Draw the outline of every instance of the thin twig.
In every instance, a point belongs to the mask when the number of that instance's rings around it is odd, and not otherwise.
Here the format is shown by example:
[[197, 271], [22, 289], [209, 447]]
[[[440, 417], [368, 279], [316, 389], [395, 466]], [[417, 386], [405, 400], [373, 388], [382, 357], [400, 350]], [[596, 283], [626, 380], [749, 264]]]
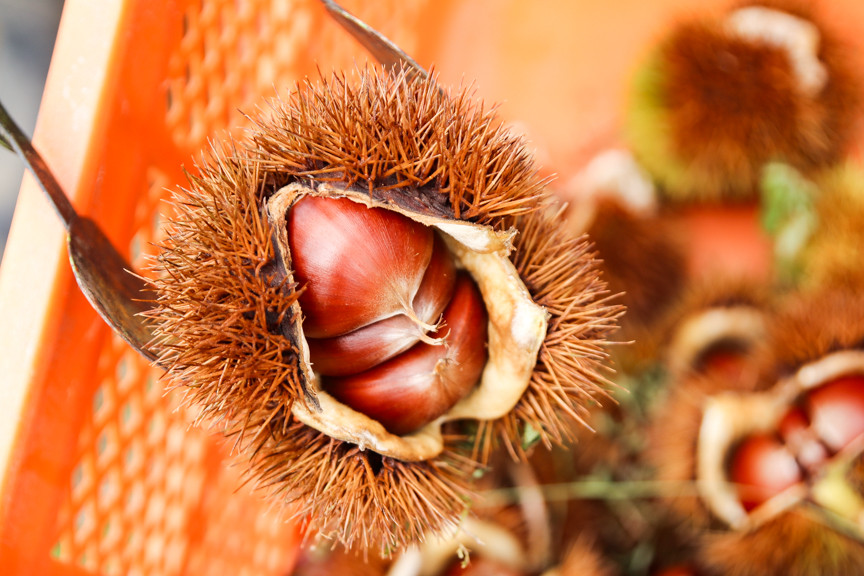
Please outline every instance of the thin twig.
[[[626, 500], [662, 497], [690, 497], [698, 494], [697, 483], [692, 481], [677, 482], [665, 481], [620, 481], [598, 480], [582, 480], [580, 481], [556, 484], [548, 484], [540, 486], [546, 500], [551, 501], [578, 499]], [[483, 499], [482, 504], [490, 506], [506, 504], [518, 501], [521, 487], [488, 490], [481, 493]]]

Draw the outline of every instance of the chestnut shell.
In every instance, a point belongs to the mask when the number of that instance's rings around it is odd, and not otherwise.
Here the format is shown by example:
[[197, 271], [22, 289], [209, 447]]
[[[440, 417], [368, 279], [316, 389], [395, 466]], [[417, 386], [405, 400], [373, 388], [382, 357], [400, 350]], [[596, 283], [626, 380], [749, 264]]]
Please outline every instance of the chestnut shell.
[[445, 421], [468, 418], [491, 420], [502, 417], [514, 407], [528, 386], [537, 361], [537, 354], [546, 335], [548, 313], [534, 301], [510, 258], [512, 231], [499, 232], [488, 226], [431, 215], [376, 200], [363, 191], [347, 187], [339, 188], [327, 183], [300, 184], [292, 183], [270, 196], [266, 209], [282, 262], [281, 266], [290, 282], [292, 268], [286, 216], [292, 205], [307, 194], [345, 198], [370, 206], [393, 210], [413, 220], [434, 228], [443, 236], [459, 267], [465, 269], [476, 283], [482, 295], [488, 314], [489, 358], [479, 382], [473, 391], [445, 414], [410, 435], [402, 436], [390, 433], [377, 421], [343, 404], [322, 389], [320, 378], [310, 361], [308, 348], [300, 319], [302, 315], [299, 302], [293, 303], [294, 313], [287, 316], [281, 327], [282, 333], [292, 341], [300, 352], [300, 368], [306, 398], [292, 403], [292, 413], [299, 421], [336, 439], [353, 443], [382, 455], [405, 461], [421, 461], [433, 458], [445, 449], [441, 426]]
[[[387, 554], [432, 532], [456, 528], [469, 505], [476, 457], [453, 419], [481, 419], [476, 437], [521, 445], [523, 427], [530, 425], [547, 445], [562, 440], [588, 402], [611, 386], [603, 376], [607, 340], [622, 310], [611, 302], [588, 243], [560, 230], [561, 215], [550, 209], [550, 197], [521, 139], [507, 132], [489, 109], [477, 104], [465, 90], [453, 95], [431, 78], [412, 80], [404, 73], [365, 69], [356, 83], [339, 74], [305, 84], [258, 115], [250, 139], [215, 144], [187, 189], [176, 193], [177, 215], [170, 220], [154, 270], [159, 301], [150, 315], [156, 324], [160, 362], [168, 368], [171, 385], [185, 388], [198, 417], [236, 440], [238, 456], [250, 482], [307, 524], [310, 534], [320, 532], [347, 546], [376, 546]], [[450, 412], [418, 432], [404, 437], [388, 434], [377, 422], [353, 411], [322, 392], [304, 346], [300, 309], [284, 234], [285, 214], [294, 197], [309, 193], [349, 198], [400, 212], [438, 230], [463, 268], [476, 280], [490, 315], [490, 350], [495, 351], [477, 388]]]

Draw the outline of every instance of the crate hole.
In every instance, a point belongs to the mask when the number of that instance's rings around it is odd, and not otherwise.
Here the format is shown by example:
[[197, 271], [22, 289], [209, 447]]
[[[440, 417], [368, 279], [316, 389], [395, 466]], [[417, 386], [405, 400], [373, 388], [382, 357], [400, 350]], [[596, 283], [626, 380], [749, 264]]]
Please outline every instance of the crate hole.
[[258, 540], [255, 546], [253, 554], [253, 563], [257, 566], [263, 566], [267, 562], [268, 552], [268, 547], [266, 543], [262, 540]]
[[174, 111], [175, 100], [174, 93], [174, 86], [168, 88], [165, 92], [166, 116], [170, 116]]
[[146, 542], [144, 554], [145, 554], [146, 562], [152, 566], [158, 565], [164, 554], [166, 541], [163, 535], [157, 532], [154, 532], [149, 535]]
[[123, 467], [126, 476], [134, 477], [143, 464], [143, 450], [139, 441], [135, 441], [125, 449], [123, 456]]
[[72, 476], [72, 485], [73, 491], [78, 490], [82, 485], [84, 481], [84, 477], [85, 473], [83, 463], [79, 463], [73, 471]]
[[121, 429], [128, 435], [138, 428], [140, 425], [141, 420], [140, 413], [140, 403], [135, 396], [133, 398], [126, 402], [121, 409], [120, 414]]
[[104, 429], [97, 439], [96, 444], [96, 453], [98, 462], [105, 463], [113, 459], [116, 454], [118, 447], [118, 442], [116, 432], [112, 427]]
[[111, 558], [117, 550], [122, 541], [123, 535], [123, 524], [114, 513], [111, 517], [103, 522], [101, 530], [99, 547], [103, 557]]
[[95, 519], [95, 515], [91, 504], [82, 506], [75, 515], [74, 520], [73, 527], [75, 539], [80, 542], [86, 540], [92, 532], [94, 528]]
[[268, 568], [275, 573], [279, 570], [284, 568], [286, 560], [284, 550], [283, 550], [276, 546], [270, 546]]
[[170, 574], [179, 573], [183, 565], [186, 554], [186, 547], [181, 539], [172, 539], [167, 546], [164, 557], [164, 569], [166, 574]]
[[155, 375], [151, 372], [146, 378], [145, 387], [145, 391], [148, 395], [155, 389], [156, 379]]
[[134, 350], [130, 349], [126, 345], [126, 351], [119, 361], [123, 364], [122, 373], [122, 377], [120, 377], [120, 370], [118, 370], [118, 390], [122, 393], [128, 392], [132, 388], [140, 383], [138, 363], [143, 360]]
[[118, 360], [115, 370], [115, 377], [117, 382], [122, 382], [128, 374], [129, 370], [129, 362], [126, 356], [121, 356]]
[[93, 420], [96, 424], [100, 424], [106, 420], [111, 414], [114, 409], [114, 396], [113, 383], [108, 380], [104, 380], [94, 393], [92, 401], [93, 416]]
[[126, 499], [124, 505], [127, 516], [134, 517], [140, 514], [144, 507], [145, 501], [145, 494], [144, 489], [140, 482], [135, 482], [129, 489], [126, 495]]
[[119, 561], [114, 558], [109, 558], [102, 564], [101, 571], [104, 576], [118, 576], [123, 574]]
[[169, 499], [172, 503], [166, 508], [163, 522], [163, 526], [166, 532], [171, 533], [182, 533], [186, 524], [186, 520], [188, 513], [187, 507], [183, 501], [179, 499]]
[[93, 402], [93, 408], [94, 414], [98, 414], [103, 407], [104, 403], [104, 397], [105, 395], [103, 387], [100, 386], [97, 390], [94, 395]]
[[119, 497], [120, 485], [117, 473], [113, 471], [105, 476], [100, 483], [98, 491], [98, 502], [100, 510], [109, 510], [114, 504]]
[[162, 491], [166, 472], [166, 464], [163, 455], [149, 459], [146, 481], [148, 486], [152, 487], [156, 490]]
[[94, 476], [92, 468], [92, 463], [89, 458], [85, 458], [74, 468], [70, 479], [72, 491], [73, 500], [78, 501], [82, 499], [90, 490], [92, 485]]

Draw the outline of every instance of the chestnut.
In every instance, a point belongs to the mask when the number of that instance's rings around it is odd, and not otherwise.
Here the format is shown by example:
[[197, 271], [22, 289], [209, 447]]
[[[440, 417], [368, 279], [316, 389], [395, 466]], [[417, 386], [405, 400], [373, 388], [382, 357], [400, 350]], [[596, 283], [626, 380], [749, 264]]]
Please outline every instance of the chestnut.
[[486, 314], [480, 294], [470, 277], [462, 273], [457, 281], [453, 297], [445, 310], [441, 330], [446, 332], [442, 343], [418, 343], [407, 351], [369, 370], [345, 377], [324, 379], [323, 388], [340, 401], [380, 422], [390, 432], [401, 435], [414, 432], [445, 413], [468, 393], [478, 380], [486, 361]]
[[806, 394], [804, 402], [812, 423], [813, 430], [829, 449], [836, 453], [864, 434], [864, 375], [855, 374], [843, 376], [822, 385]]
[[331, 198], [305, 196], [292, 206], [288, 216], [289, 243], [295, 279], [303, 289], [298, 298], [304, 315], [303, 329], [306, 336], [319, 338], [341, 335], [380, 320], [403, 314], [426, 332], [434, 327], [416, 316], [414, 302], [432, 256], [434, 237], [432, 229], [392, 211], [365, 206], [345, 198]]
[[691, 287], [677, 309], [671, 315], [673, 329], [666, 353], [667, 366], [674, 378], [682, 378], [688, 373], [695, 373], [728, 383], [730, 388], [743, 382], [754, 369], [763, 346], [766, 333], [766, 296], [758, 286], [738, 281], [720, 281], [711, 283], [707, 282]]
[[[329, 376], [343, 376], [364, 371], [406, 350], [421, 340], [435, 344], [435, 339], [425, 336], [424, 328], [404, 313], [397, 314], [338, 336], [327, 338], [307, 338], [313, 368], [319, 374]], [[452, 297], [456, 276], [455, 265], [442, 239], [436, 235], [430, 261], [412, 303], [415, 315], [425, 324], [437, 322]]]
[[749, 350], [746, 344], [730, 340], [718, 342], [710, 345], [708, 349], [702, 351], [696, 360], [694, 368], [700, 373], [732, 381], [740, 380], [743, 372], [747, 369], [748, 355]]
[[860, 403], [864, 373], [864, 354], [861, 345], [864, 328], [861, 293], [842, 291], [794, 294], [776, 305], [766, 319], [763, 339], [768, 344], [754, 370], [749, 370], [739, 383], [718, 373], [682, 375], [674, 387], [654, 430], [657, 450], [653, 453], [661, 480], [695, 481], [699, 497], [697, 503], [678, 497], [669, 500], [670, 508], [693, 529], [698, 565], [722, 573], [747, 575], [778, 574], [858, 573], [864, 563], [861, 530], [864, 507], [860, 479]]
[[238, 442], [236, 451], [252, 481], [304, 522], [311, 537], [324, 534], [340, 545], [377, 548], [385, 554], [436, 533], [454, 530], [470, 507], [473, 473], [498, 443], [519, 447], [529, 425], [547, 445], [572, 437], [580, 416], [612, 386], [601, 374], [608, 356], [607, 343], [623, 310], [610, 299], [588, 243], [562, 229], [561, 213], [522, 142], [464, 91], [453, 96], [429, 75], [367, 67], [351, 78], [339, 74], [306, 82], [262, 112], [245, 139], [217, 145], [179, 197], [155, 266], [158, 302], [150, 315], [159, 338], [160, 363], [167, 367], [172, 385], [185, 387], [201, 421], [214, 423]]
[[828, 449], [822, 442], [811, 428], [810, 419], [803, 409], [797, 406], [793, 406], [783, 416], [778, 426], [779, 433], [783, 441], [795, 456], [800, 465], [804, 467], [807, 471], [812, 473], [827, 461], [829, 457]]
[[803, 473], [791, 452], [775, 436], [767, 434], [754, 434], [744, 439], [734, 450], [731, 459], [729, 477], [737, 486], [741, 503], [748, 512], [803, 479]]

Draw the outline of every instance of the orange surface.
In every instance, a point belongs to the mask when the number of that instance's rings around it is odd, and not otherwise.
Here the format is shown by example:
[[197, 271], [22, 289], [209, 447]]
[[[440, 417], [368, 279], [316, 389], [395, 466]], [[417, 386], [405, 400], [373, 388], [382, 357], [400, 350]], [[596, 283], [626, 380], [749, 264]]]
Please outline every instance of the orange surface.
[[[226, 448], [206, 431], [189, 427], [190, 415], [177, 409], [178, 397], [163, 394], [160, 375], [112, 336], [78, 290], [68, 266], [60, 224], [29, 176], [24, 181], [0, 275], [0, 375], [0, 464], [4, 473], [0, 501], [0, 565], [4, 574], [281, 574], [290, 568], [298, 539], [294, 530], [239, 484], [239, 470], [226, 466]], [[34, 140], [80, 211], [97, 219], [138, 270], [158, 231], [158, 216], [166, 190], [182, 184], [182, 171], [211, 136], [243, 124], [243, 111], [315, 70], [346, 69], [367, 59], [364, 52], [310, 0], [67, 0]], [[557, 172], [565, 183], [590, 155], [617, 142], [620, 113], [630, 73], [643, 52], [674, 15], [726, 4], [715, 0], [617, 1], [437, 0], [363, 2], [355, 0], [345, 6], [396, 41], [426, 67], [434, 65], [445, 83], [474, 82], [478, 96], [501, 104], [501, 115], [529, 136], [547, 172]], [[740, 227], [744, 252], [761, 243], [747, 267], [756, 273], [764, 267], [764, 245], [748, 213], [727, 216]], [[864, 3], [854, 0], [824, 2], [848, 31], [864, 22]], [[709, 219], [691, 219], [694, 235], [714, 221]], [[728, 257], [733, 269], [741, 258]]]

